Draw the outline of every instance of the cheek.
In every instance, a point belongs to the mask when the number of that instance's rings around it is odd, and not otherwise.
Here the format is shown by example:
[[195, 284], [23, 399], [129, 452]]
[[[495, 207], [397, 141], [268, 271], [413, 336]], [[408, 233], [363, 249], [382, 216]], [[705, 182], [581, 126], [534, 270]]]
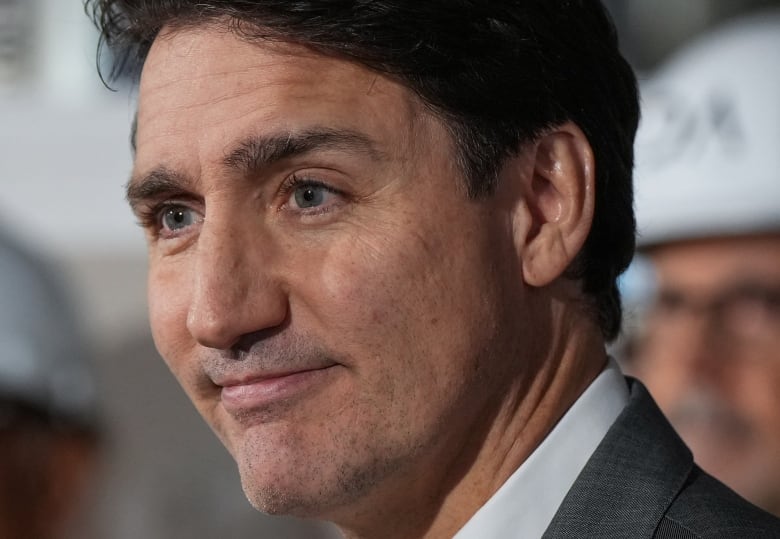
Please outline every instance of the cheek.
[[447, 392], [466, 378], [464, 370], [474, 371], [473, 363], [481, 351], [491, 324], [483, 308], [492, 302], [477, 291], [480, 277], [470, 265], [455, 261], [480, 260], [474, 253], [460, 253], [456, 245], [448, 245], [444, 239], [432, 241], [436, 234], [403, 233], [398, 230], [378, 237], [355, 238], [328, 252], [319, 264], [317, 284], [320, 301], [314, 307], [320, 325], [337, 350], [343, 350], [354, 359], [356, 368], [368, 377], [384, 377], [387, 385], [392, 380], [404, 385], [403, 392], [417, 393], [416, 386], [424, 393], [432, 393], [438, 384]]
[[175, 374], [179, 359], [186, 355], [189, 341], [186, 323], [188, 308], [189, 289], [185, 284], [191, 280], [181, 278], [176, 272], [155, 263], [150, 263], [148, 282], [148, 303], [150, 324], [154, 341], [158, 351]]
[[316, 297], [315, 302], [331, 311], [331, 322], [336, 322], [343, 317], [362, 320], [364, 325], [369, 325], [372, 320], [381, 320], [393, 293], [393, 282], [399, 278], [393, 244], [387, 237], [380, 238], [375, 235], [354, 234], [331, 245], [320, 253], [320, 259], [310, 266], [316, 273], [315, 278], [308, 281], [316, 284], [317, 289], [307, 293], [310, 298]]
[[354, 334], [358, 332], [378, 347], [390, 337], [396, 346], [401, 345], [426, 312], [435, 317], [436, 305], [430, 300], [436, 297], [428, 272], [432, 266], [431, 260], [413, 239], [394, 239], [388, 235], [383, 237], [357, 238], [328, 252], [323, 258], [320, 268], [319, 292], [322, 298], [321, 308], [328, 311], [326, 322], [330, 331], [339, 331]]
[[751, 364], [743, 366], [743, 371], [738, 377], [739, 383], [734, 391], [742, 407], [750, 416], [756, 425], [765, 430], [773, 432], [773, 436], [780, 438], [780, 398], [780, 367], [776, 366], [771, 360], [776, 358], [761, 357], [752, 359]]
[[187, 329], [187, 316], [189, 308], [190, 289], [188, 284], [194, 281], [178, 270], [178, 264], [150, 264], [148, 280], [148, 294], [149, 316], [153, 339], [158, 352], [194, 406], [226, 446], [228, 438], [221, 429], [221, 422], [216, 419], [213, 403], [210, 393], [205, 393], [198, 362], [192, 360], [198, 356], [198, 346]]

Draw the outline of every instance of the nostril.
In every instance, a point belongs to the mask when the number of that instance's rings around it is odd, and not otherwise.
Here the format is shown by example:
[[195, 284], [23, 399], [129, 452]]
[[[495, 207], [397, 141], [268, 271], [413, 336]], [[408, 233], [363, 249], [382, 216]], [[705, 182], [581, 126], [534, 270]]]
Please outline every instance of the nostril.
[[223, 350], [231, 349], [238, 355], [249, 349], [259, 340], [265, 339], [282, 330], [289, 322], [289, 307], [287, 297], [275, 279], [260, 279], [256, 277], [252, 281], [252, 286], [238, 294], [233, 290], [223, 287], [219, 290], [202, 288], [196, 290], [187, 315], [187, 327], [194, 340], [205, 347]]
[[269, 340], [282, 332], [290, 325], [287, 320], [279, 325], [245, 334], [238, 338], [230, 350], [231, 359], [241, 360], [254, 349], [256, 349], [258, 343]]

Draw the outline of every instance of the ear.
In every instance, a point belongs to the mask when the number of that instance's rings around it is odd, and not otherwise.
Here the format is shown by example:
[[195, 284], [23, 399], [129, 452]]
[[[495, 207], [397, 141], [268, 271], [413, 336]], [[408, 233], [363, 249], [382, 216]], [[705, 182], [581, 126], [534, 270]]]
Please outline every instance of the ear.
[[571, 121], [545, 132], [529, 149], [532, 169], [531, 174], [522, 175], [523, 197], [525, 209], [523, 218], [514, 222], [526, 221], [515, 228], [515, 241], [520, 242], [523, 276], [527, 284], [538, 287], [547, 285], [563, 274], [584, 245], [592, 224], [595, 201], [595, 163], [591, 147], [584, 133]]

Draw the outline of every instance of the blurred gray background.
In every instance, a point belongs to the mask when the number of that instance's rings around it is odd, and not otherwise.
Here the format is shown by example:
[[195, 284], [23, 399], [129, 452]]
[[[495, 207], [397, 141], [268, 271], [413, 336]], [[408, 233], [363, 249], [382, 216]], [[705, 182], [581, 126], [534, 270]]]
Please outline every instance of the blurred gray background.
[[[93, 355], [107, 443], [89, 496], [70, 533], [73, 538], [299, 538], [334, 537], [333, 530], [309, 523], [266, 517], [255, 512], [244, 499], [233, 462], [195, 412], [154, 350], [147, 327], [145, 288], [145, 256], [142, 235], [123, 199], [123, 187], [130, 170], [128, 131], [134, 107], [131, 91], [108, 92], [95, 74], [96, 32], [84, 15], [79, 0], [0, 0], [0, 225], [52, 260], [70, 284]], [[725, 19], [766, 6], [780, 4], [777, 0], [615, 0], [606, 2], [618, 24], [625, 53], [640, 73], [648, 72], [686, 40]]]

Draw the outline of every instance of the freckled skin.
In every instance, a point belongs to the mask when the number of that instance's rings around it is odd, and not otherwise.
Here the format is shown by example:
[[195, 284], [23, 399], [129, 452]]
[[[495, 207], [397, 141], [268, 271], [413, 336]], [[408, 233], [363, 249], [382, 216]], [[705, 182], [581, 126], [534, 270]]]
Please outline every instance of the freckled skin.
[[[550, 319], [549, 306], [524, 285], [518, 249], [516, 203], [502, 192], [478, 201], [467, 198], [448, 131], [403, 86], [347, 61], [319, 56], [289, 44], [250, 44], [219, 28], [163, 32], [150, 51], [140, 83], [135, 178], [161, 166], [190, 178], [185, 195], [173, 197], [200, 218], [176, 237], [160, 237], [148, 226], [150, 319], [156, 346], [194, 404], [236, 460], [247, 497], [262, 511], [332, 520], [355, 536], [423, 537], [446, 500], [455, 500], [432, 536], [451, 536], [534, 447], [568, 404], [552, 376], [538, 377]], [[371, 141], [374, 154], [329, 149], [283, 160], [249, 177], [238, 177], [224, 166], [224, 156], [246, 136], [301, 131], [318, 127], [359, 133]], [[327, 365], [307, 391], [259, 410], [229, 414], [213, 380], [232, 374]], [[331, 185], [321, 213], [301, 211], [283, 186], [293, 174]], [[540, 403], [550, 386], [551, 404], [537, 406], [547, 417], [530, 429], [536, 409], [520, 405]], [[599, 371], [595, 371], [570, 377], [582, 387]], [[573, 373], [550, 362], [550, 374]]]

